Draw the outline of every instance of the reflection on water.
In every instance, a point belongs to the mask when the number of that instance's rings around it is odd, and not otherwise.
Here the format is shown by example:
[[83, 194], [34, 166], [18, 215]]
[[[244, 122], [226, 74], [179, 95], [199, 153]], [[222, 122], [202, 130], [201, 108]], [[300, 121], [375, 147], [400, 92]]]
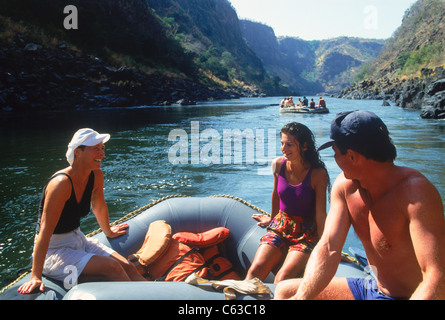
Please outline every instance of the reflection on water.
[[[0, 230], [0, 280], [16, 277], [14, 271], [27, 265], [31, 254], [34, 228], [41, 188], [53, 172], [67, 166], [65, 158], [66, 147], [73, 133], [81, 127], [91, 127], [100, 132], [109, 132], [113, 138], [106, 144], [106, 157], [102, 165], [105, 176], [105, 194], [112, 221], [163, 196], [178, 194], [193, 196], [209, 196], [217, 194], [228, 194], [237, 196], [270, 212], [270, 197], [273, 180], [266, 162], [273, 156], [280, 154], [278, 133], [281, 127], [291, 121], [300, 121], [311, 128], [319, 145], [328, 138], [330, 123], [335, 113], [343, 110], [366, 109], [374, 111], [387, 123], [398, 150], [397, 164], [414, 167], [422, 172], [435, 184], [444, 199], [445, 194], [444, 163], [442, 158], [445, 150], [445, 121], [421, 120], [417, 112], [404, 110], [396, 107], [381, 107], [381, 101], [357, 101], [328, 99], [331, 114], [321, 115], [279, 114], [277, 105], [281, 98], [256, 98], [207, 103], [195, 106], [147, 107], [141, 108], [80, 111], [27, 114], [15, 118], [3, 113], [0, 119], [0, 147], [2, 151], [0, 173], [0, 212], [2, 223]], [[203, 163], [191, 164], [192, 133], [191, 124], [195, 121], [199, 122], [199, 134], [210, 128], [222, 137], [224, 130], [248, 130], [254, 134], [255, 151], [253, 164], [246, 161], [246, 139], [239, 147], [232, 143], [230, 151], [231, 161], [224, 163], [222, 156], [224, 152], [222, 138], [219, 153], [214, 149], [215, 155], [221, 157], [219, 164]], [[169, 160], [168, 153], [175, 142], [168, 140], [169, 133], [176, 128], [187, 132], [188, 164], [181, 163], [173, 165]], [[340, 172], [329, 149], [321, 153], [333, 181]], [[94, 230], [98, 227], [92, 214], [81, 223], [84, 233]], [[268, 132], [276, 132], [275, 148], [270, 147]], [[199, 143], [199, 148], [210, 147], [211, 139], [202, 139]], [[238, 151], [244, 154], [241, 163], [236, 165], [234, 158]], [[359, 246], [352, 232], [347, 245]], [[264, 137], [259, 136], [258, 130], [264, 130]], [[260, 145], [264, 145], [264, 150], [257, 150]]]

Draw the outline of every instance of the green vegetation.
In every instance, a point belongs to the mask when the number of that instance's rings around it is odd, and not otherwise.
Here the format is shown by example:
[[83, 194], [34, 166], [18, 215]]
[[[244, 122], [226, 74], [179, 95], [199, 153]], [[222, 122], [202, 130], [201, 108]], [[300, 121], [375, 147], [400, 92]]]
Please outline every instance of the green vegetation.
[[406, 75], [417, 74], [420, 69], [424, 68], [438, 66], [445, 64], [445, 57], [443, 54], [445, 48], [442, 42], [436, 43], [424, 46], [417, 50], [409, 52], [405, 52], [401, 53], [399, 57], [396, 61], [396, 65], [399, 70], [398, 75]]
[[[148, 4], [158, 16], [162, 17], [170, 32], [181, 45], [185, 52], [193, 55], [195, 65], [208, 79], [226, 87], [251, 85], [256, 86], [270, 93], [274, 92], [267, 89], [272, 81], [266, 73], [260, 60], [247, 46], [242, 37], [239, 27], [239, 21], [235, 11], [227, 0], [147, 0]], [[283, 89], [278, 86], [274, 91]]]
[[366, 64], [364, 64], [360, 69], [360, 70], [355, 79], [355, 81], [361, 82], [362, 81], [371, 76], [375, 71], [375, 67], [370, 63]]
[[437, 67], [445, 66], [445, 56], [443, 53], [445, 50], [445, 17], [442, 12], [445, 12], [445, 0], [418, 0], [405, 13], [402, 24], [388, 41], [384, 49], [378, 59], [369, 65], [363, 66], [356, 79], [357, 81], [361, 81], [365, 79], [396, 78], [417, 77], [424, 68], [434, 69]]

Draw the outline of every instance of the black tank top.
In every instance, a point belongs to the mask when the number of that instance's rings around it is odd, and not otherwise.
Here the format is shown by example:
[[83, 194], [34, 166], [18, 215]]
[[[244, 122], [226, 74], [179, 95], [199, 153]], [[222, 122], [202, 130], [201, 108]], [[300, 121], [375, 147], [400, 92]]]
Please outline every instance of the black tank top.
[[85, 189], [79, 204], [76, 198], [72, 181], [69, 175], [62, 173], [56, 174], [49, 179], [43, 190], [41, 197], [39, 208], [39, 213], [36, 231], [38, 235], [40, 228], [40, 223], [44, 205], [45, 197], [45, 193], [48, 183], [54, 178], [60, 175], [64, 175], [68, 177], [72, 186], [72, 190], [70, 198], [66, 202], [54, 231], [53, 234], [60, 234], [69, 232], [74, 230], [80, 226], [80, 219], [85, 216], [90, 212], [92, 190], [94, 186], [94, 172], [92, 171], [90, 175]]

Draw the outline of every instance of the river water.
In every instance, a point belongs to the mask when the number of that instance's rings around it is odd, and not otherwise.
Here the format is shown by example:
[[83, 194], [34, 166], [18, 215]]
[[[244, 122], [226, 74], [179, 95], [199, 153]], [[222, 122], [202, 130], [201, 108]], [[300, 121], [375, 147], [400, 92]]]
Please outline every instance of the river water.
[[[29, 265], [41, 188], [52, 173], [67, 166], [65, 155], [67, 145], [76, 129], [89, 126], [100, 132], [109, 132], [112, 138], [106, 145], [106, 159], [101, 163], [105, 176], [105, 196], [112, 221], [161, 197], [176, 194], [200, 197], [222, 194], [237, 196], [269, 212], [273, 178], [269, 167], [271, 159], [280, 155], [279, 131], [282, 126], [293, 121], [301, 122], [311, 128], [319, 145], [329, 137], [330, 123], [336, 112], [359, 109], [373, 111], [382, 118], [387, 125], [398, 150], [396, 164], [415, 167], [436, 185], [445, 200], [444, 156], [445, 152], [445, 121], [421, 120], [418, 111], [404, 110], [395, 106], [383, 107], [381, 101], [366, 100], [357, 101], [328, 98], [328, 107], [332, 113], [323, 115], [279, 114], [277, 105], [282, 98], [246, 98], [237, 100], [205, 102], [195, 106], [141, 107], [118, 109], [23, 114], [18, 116], [0, 114], [0, 218], [0, 280], [3, 285], [15, 277], [17, 270]], [[321, 151], [332, 182], [340, 172], [333, 158], [332, 149]], [[82, 221], [82, 230], [86, 233], [99, 228], [91, 213]], [[362, 247], [352, 230], [344, 247]]]

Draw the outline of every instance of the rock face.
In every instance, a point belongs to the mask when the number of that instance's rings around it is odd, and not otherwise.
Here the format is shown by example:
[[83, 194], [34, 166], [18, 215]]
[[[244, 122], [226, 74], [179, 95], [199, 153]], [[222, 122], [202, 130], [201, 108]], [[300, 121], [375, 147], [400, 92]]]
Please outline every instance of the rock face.
[[436, 119], [445, 119], [445, 71], [442, 67], [438, 67], [433, 70], [429, 69], [422, 69], [420, 77], [412, 78], [407, 80], [403, 79], [392, 79], [385, 78], [377, 80], [366, 80], [348, 87], [341, 91], [337, 97], [347, 99], [366, 99], [389, 100], [393, 102], [398, 106], [404, 108], [421, 109], [421, 118]]
[[17, 36], [12, 44], [0, 47], [0, 110], [7, 111], [48, 110], [79, 109], [110, 107], [122, 107], [144, 105], [194, 104], [198, 101], [213, 99], [237, 98], [243, 96], [254, 96], [259, 93], [247, 90], [227, 90], [211, 88], [201, 83], [178, 77], [167, 77], [160, 74], [146, 74], [127, 67], [116, 68], [98, 59], [69, 49], [62, 43], [55, 48], [45, 48], [39, 45], [28, 42], [23, 36]]
[[444, 101], [445, 57], [443, 53], [445, 46], [445, 17], [443, 13], [445, 9], [445, 0], [417, 0], [405, 13], [401, 25], [387, 41], [385, 46], [378, 58], [364, 69], [360, 79], [368, 79], [344, 89], [338, 97], [357, 99], [379, 99], [392, 100], [398, 107], [419, 109], [423, 118], [445, 119]]
[[445, 119], [445, 78], [440, 80], [433, 83], [429, 86], [424, 99], [423, 100], [422, 110], [421, 117], [428, 119]]
[[240, 28], [247, 45], [258, 55], [267, 71], [272, 75], [288, 85], [290, 89], [296, 93], [295, 95], [326, 93], [327, 94], [336, 94], [346, 86], [350, 84], [358, 72], [361, 65], [377, 57], [383, 47], [385, 42], [381, 40], [363, 39], [348, 37], [341, 37], [332, 39], [307, 41], [299, 38], [287, 37], [277, 37], [273, 29], [261, 23], [244, 20], [240, 20]]

